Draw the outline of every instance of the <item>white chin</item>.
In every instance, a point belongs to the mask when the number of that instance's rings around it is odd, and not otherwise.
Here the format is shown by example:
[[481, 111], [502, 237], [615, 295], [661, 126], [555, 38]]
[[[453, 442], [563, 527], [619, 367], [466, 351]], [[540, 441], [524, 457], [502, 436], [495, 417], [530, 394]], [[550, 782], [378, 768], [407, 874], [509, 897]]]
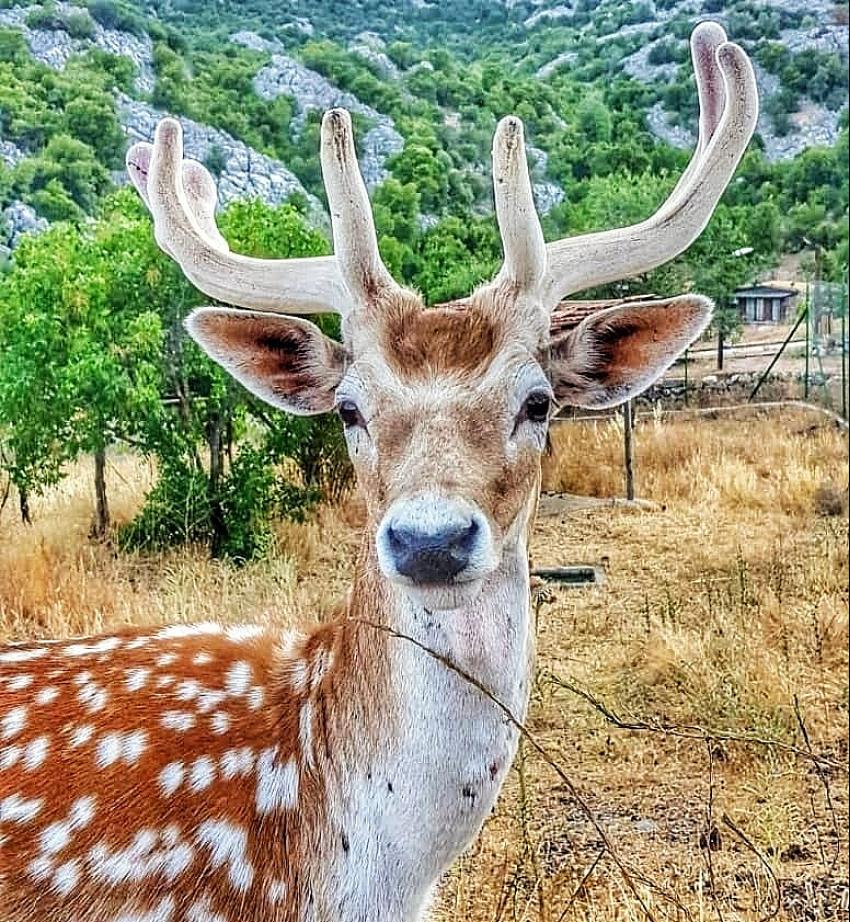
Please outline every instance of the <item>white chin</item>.
[[403, 590], [415, 604], [431, 611], [444, 611], [460, 608], [473, 602], [480, 592], [483, 584], [483, 579], [475, 579], [463, 583], [435, 586], [418, 586], [407, 584], [403, 585]]

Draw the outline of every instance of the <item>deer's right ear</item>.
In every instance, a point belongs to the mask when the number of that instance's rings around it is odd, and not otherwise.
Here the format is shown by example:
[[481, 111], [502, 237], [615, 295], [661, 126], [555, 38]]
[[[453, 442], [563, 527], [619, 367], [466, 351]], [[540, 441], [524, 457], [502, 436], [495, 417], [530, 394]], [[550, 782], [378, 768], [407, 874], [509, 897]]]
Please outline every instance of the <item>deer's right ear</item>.
[[336, 389], [344, 373], [345, 355], [342, 345], [324, 335], [316, 325], [295, 317], [260, 312], [207, 307], [195, 310], [186, 320], [186, 329], [204, 351], [250, 391], [272, 405], [294, 414], [305, 415], [322, 413], [333, 409]]

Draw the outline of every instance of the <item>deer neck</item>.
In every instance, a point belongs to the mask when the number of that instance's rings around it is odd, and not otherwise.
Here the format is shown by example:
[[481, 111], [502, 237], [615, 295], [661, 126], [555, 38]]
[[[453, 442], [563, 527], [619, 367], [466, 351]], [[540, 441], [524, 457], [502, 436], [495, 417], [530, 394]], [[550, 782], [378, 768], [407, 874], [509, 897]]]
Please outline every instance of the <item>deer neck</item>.
[[[377, 563], [372, 530], [365, 535], [346, 615], [351, 652], [347, 680], [339, 684], [338, 710], [348, 714], [337, 738], [345, 751], [335, 765], [344, 765], [339, 786], [329, 791], [328, 811], [346, 831], [352, 854], [376, 854], [374, 865], [353, 876], [336, 867], [330, 871], [328, 917], [338, 919], [341, 906], [367, 906], [375, 920], [418, 920], [436, 880], [475, 837], [492, 808], [515, 753], [519, 732], [504, 712], [506, 707], [518, 721], [525, 716], [533, 651], [530, 611], [527, 533], [535, 503], [531, 504], [507, 546], [499, 568], [486, 580], [478, 597], [466, 606], [450, 611], [428, 611], [383, 577]], [[446, 663], [474, 678], [480, 689]]]

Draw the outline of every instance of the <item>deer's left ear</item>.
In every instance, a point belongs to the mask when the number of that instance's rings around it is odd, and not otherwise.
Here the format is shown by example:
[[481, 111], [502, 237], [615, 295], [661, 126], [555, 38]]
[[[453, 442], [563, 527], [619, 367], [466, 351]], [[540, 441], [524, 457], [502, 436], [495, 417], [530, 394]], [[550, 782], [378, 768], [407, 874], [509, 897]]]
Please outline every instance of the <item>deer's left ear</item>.
[[711, 317], [713, 306], [709, 299], [694, 294], [666, 300], [628, 303], [603, 310], [586, 318], [575, 328], [553, 338], [550, 348], [551, 363], [550, 378], [558, 403], [590, 408], [604, 408], [614, 406], [640, 393], [660, 378], [673, 362], [705, 329]]
[[249, 390], [265, 401], [290, 413], [301, 415], [319, 414], [333, 409], [336, 389], [344, 373], [345, 355], [342, 345], [323, 334], [317, 326], [303, 319], [270, 313], [207, 307], [195, 310], [186, 320], [186, 329], [204, 351]]

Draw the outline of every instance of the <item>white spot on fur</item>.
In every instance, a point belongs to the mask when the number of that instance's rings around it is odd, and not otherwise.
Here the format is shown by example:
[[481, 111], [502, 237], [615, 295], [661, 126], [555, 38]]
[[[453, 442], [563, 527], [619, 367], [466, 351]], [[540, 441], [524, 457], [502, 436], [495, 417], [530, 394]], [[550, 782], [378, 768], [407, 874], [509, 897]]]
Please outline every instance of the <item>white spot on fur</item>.
[[45, 736], [40, 736], [28, 743], [24, 749], [23, 760], [24, 766], [26, 770], [31, 771], [39, 767], [46, 759], [50, 744], [49, 739]]
[[76, 657], [81, 656], [92, 655], [109, 652], [121, 646], [122, 640], [117, 637], [107, 637], [91, 642], [84, 642], [72, 644], [64, 648], [62, 652], [67, 656]]
[[33, 680], [32, 676], [28, 674], [22, 674], [8, 679], [7, 686], [8, 691], [13, 692], [22, 690], [32, 684]]
[[194, 727], [196, 721], [194, 715], [188, 712], [172, 710], [164, 713], [161, 718], [160, 722], [165, 728], [174, 730], [180, 732], [185, 732]]
[[305, 701], [301, 707], [299, 715], [299, 737], [301, 748], [306, 760], [309, 765], [313, 765], [313, 722], [314, 714], [312, 705], [309, 701]]
[[35, 697], [35, 703], [40, 706], [45, 706], [55, 700], [59, 695], [59, 689], [53, 686], [49, 686], [40, 690]]
[[126, 648], [130, 650], [134, 650], [142, 648], [146, 646], [150, 643], [151, 639], [149, 636], [139, 636], [127, 642]]
[[33, 660], [45, 656], [47, 652], [47, 648], [43, 647], [17, 650], [13, 649], [0, 653], [0, 662], [11, 663], [18, 663]]
[[159, 774], [159, 785], [165, 796], [171, 796], [177, 791], [183, 782], [185, 774], [185, 768], [183, 762], [175, 761], [165, 766]]
[[59, 895], [65, 897], [69, 895], [73, 890], [78, 882], [80, 874], [80, 868], [78, 860], [70, 860], [57, 867], [53, 875], [51, 886], [54, 891]]
[[259, 686], [254, 686], [251, 690], [248, 696], [248, 705], [251, 710], [257, 710], [262, 707], [264, 700], [264, 689]]
[[254, 755], [252, 750], [248, 747], [242, 747], [226, 751], [221, 758], [221, 770], [223, 778], [227, 780], [231, 780], [236, 777], [244, 777], [251, 773], [254, 765]]
[[21, 733], [26, 725], [28, 716], [28, 709], [24, 706], [17, 706], [6, 713], [0, 720], [0, 739], [9, 739]]
[[170, 652], [168, 653], [164, 653], [157, 657], [155, 663], [158, 668], [164, 668], [176, 662], [178, 658], [177, 654]]
[[180, 624], [172, 625], [162, 628], [154, 635], [157, 640], [186, 638], [195, 636], [222, 633], [222, 627], [216, 623], [210, 622], [203, 622], [194, 624]]
[[221, 735], [227, 733], [230, 727], [230, 718], [228, 714], [224, 712], [218, 711], [210, 717], [210, 723], [212, 731], [216, 734]]
[[193, 657], [192, 662], [196, 665], [207, 665], [213, 661], [213, 656], [206, 652], [199, 652]]
[[188, 909], [186, 917], [186, 922], [230, 922], [227, 918], [211, 910], [209, 902], [205, 897], [203, 900], [194, 902]]
[[331, 649], [324, 648], [319, 650], [315, 656], [312, 666], [311, 675], [311, 688], [314, 689], [318, 688], [327, 674], [333, 668], [334, 655]]
[[20, 758], [22, 751], [21, 747], [16, 745], [10, 745], [12, 746], [0, 747], [0, 770], [6, 770], [14, 766]]
[[44, 855], [40, 855], [31, 861], [28, 866], [28, 875], [39, 881], [45, 881], [53, 873], [54, 865], [54, 860]]
[[212, 710], [224, 701], [227, 696], [225, 692], [221, 691], [213, 691], [205, 688], [200, 694], [195, 702], [196, 709], [201, 713], [206, 713]]
[[282, 881], [277, 879], [273, 879], [268, 882], [266, 890], [266, 898], [271, 905], [278, 905], [283, 902], [286, 896], [286, 884]]
[[257, 625], [246, 624], [244, 625], [236, 625], [230, 626], [225, 629], [225, 636], [229, 639], [235, 642], [240, 642], [260, 636], [263, 632], [263, 628]]
[[96, 760], [99, 767], [103, 768], [121, 761], [129, 765], [136, 764], [147, 747], [147, 733], [143, 730], [136, 730], [125, 733], [115, 732], [106, 734], [97, 744]]
[[103, 841], [89, 851], [88, 858], [90, 873], [96, 880], [112, 884], [137, 883], [152, 876], [163, 875], [168, 881], [174, 881], [190, 866], [194, 858], [194, 851], [189, 844], [180, 840], [179, 831], [174, 827], [170, 836], [152, 829], [140, 829], [126, 848], [111, 850]]
[[0, 801], [0, 818], [3, 822], [26, 823], [31, 822], [40, 812], [44, 803], [43, 798], [25, 799], [18, 794], [14, 794]]
[[290, 809], [296, 805], [298, 791], [298, 778], [296, 765], [292, 759], [282, 764], [277, 763], [277, 748], [267, 748], [261, 752], [257, 760], [256, 808], [260, 814], [266, 814], [281, 809]]
[[199, 682], [193, 679], [190, 679], [181, 681], [174, 691], [175, 697], [182, 701], [190, 701], [198, 697], [201, 691], [202, 687]]
[[91, 740], [95, 732], [94, 727], [88, 725], [84, 725], [79, 727], [74, 728], [71, 734], [71, 744], [72, 748], [78, 748]]
[[92, 713], [102, 710], [105, 706], [108, 699], [106, 691], [94, 682], [89, 682], [81, 687], [77, 695], [78, 700], [83, 704], [87, 706], [88, 711]]
[[210, 849], [210, 860], [214, 867], [228, 866], [228, 877], [233, 888], [243, 892], [249, 888], [253, 878], [253, 869], [247, 859], [247, 850], [248, 842], [246, 829], [224, 820], [219, 821], [206, 821], [199, 826], [196, 832], [196, 841]]
[[232, 696], [241, 696], [246, 694], [251, 685], [252, 671], [250, 663], [243, 661], [237, 661], [231, 665], [225, 676], [224, 686], [227, 693]]
[[189, 786], [195, 792], [199, 792], [209, 787], [213, 782], [215, 778], [215, 765], [212, 759], [206, 755], [198, 758], [192, 763], [189, 773]]
[[128, 691], [133, 692], [141, 690], [145, 685], [151, 673], [150, 668], [140, 667], [136, 667], [126, 671], [126, 676], [125, 687]]

